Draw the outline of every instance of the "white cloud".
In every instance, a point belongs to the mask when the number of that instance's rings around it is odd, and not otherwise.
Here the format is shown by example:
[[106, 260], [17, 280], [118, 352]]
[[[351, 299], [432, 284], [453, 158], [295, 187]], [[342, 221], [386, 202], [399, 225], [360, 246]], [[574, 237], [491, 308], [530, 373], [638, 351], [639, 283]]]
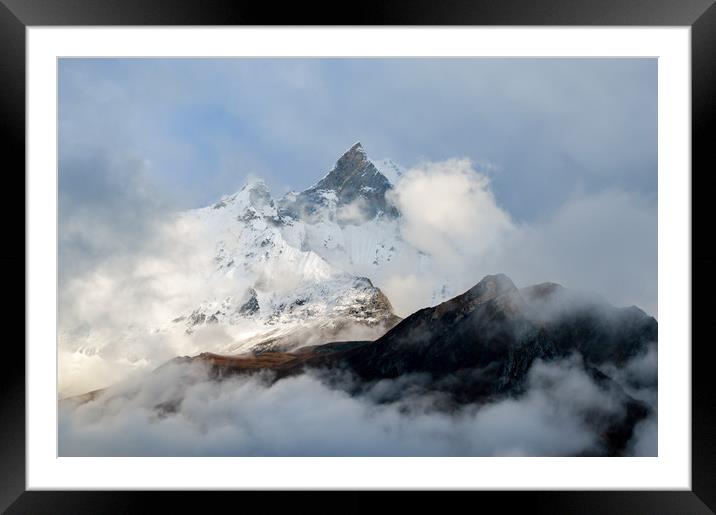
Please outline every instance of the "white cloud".
[[598, 294], [617, 306], [636, 305], [655, 316], [657, 312], [657, 206], [646, 198], [620, 190], [607, 190], [592, 194], [576, 195], [551, 215], [530, 223], [517, 223], [496, 202], [487, 177], [474, 169], [467, 159], [452, 159], [443, 162], [426, 164], [408, 171], [389, 197], [402, 212], [401, 236], [411, 244], [434, 258], [429, 265], [391, 268], [388, 274], [378, 277], [377, 281], [402, 315], [437, 302], [433, 295], [444, 283], [454, 287], [446, 296], [456, 295], [468, 289], [487, 274], [506, 273], [519, 287], [548, 281], [559, 283], [569, 288]]
[[356, 199], [348, 204], [338, 207], [336, 211], [336, 217], [338, 222], [342, 224], [349, 224], [358, 225], [367, 221], [366, 210], [366, 200], [362, 197], [357, 197]]
[[[309, 374], [283, 379], [272, 385], [261, 376], [235, 378], [220, 383], [207, 380], [206, 371], [201, 365], [170, 365], [140, 379], [128, 381], [109, 390], [96, 399], [75, 409], [64, 404], [60, 409], [59, 455], [212, 455], [305, 456], [358, 455], [374, 456], [429, 455], [444, 456], [459, 455], [572, 455], [584, 452], [599, 452], [599, 429], [584, 422], [588, 413], [591, 419], [618, 415], [623, 408], [610, 393], [596, 386], [574, 359], [550, 364], [537, 362], [530, 371], [527, 394], [481, 406], [467, 406], [454, 414], [438, 411], [431, 393], [418, 390], [409, 396], [411, 378], [382, 382], [364, 395], [351, 396], [343, 390], [330, 387], [317, 376]], [[389, 390], [403, 393], [403, 399], [391, 402], [377, 402], [373, 399], [390, 397]]]
[[402, 271], [397, 267], [393, 267], [392, 273], [381, 279], [376, 283], [388, 297], [394, 310], [399, 316], [406, 317], [413, 313], [418, 309], [425, 307], [431, 304], [432, 295], [436, 286], [437, 281], [433, 278], [419, 275], [413, 272], [413, 268], [407, 268]]
[[452, 159], [446, 161], [426, 164], [409, 170], [401, 179], [390, 197], [404, 217], [400, 232], [404, 238], [420, 250], [429, 254], [447, 266], [461, 265], [465, 259], [473, 255], [480, 255], [499, 245], [513, 227], [508, 213], [499, 207], [489, 187], [488, 178], [474, 170], [468, 159]]
[[190, 337], [173, 327], [171, 320], [196, 308], [198, 299], [217, 298], [242, 290], [241, 284], [217, 277], [206, 276], [196, 271], [210, 271], [215, 249], [191, 221], [168, 216], [164, 222], [148, 221], [152, 228], [142, 232], [145, 241], [129, 252], [108, 254], [82, 272], [74, 274], [63, 283], [59, 311], [59, 393], [62, 397], [104, 387], [124, 378], [145, 370], [149, 370], [178, 355], [199, 353], [226, 341], [228, 337], [217, 329], [198, 331]]

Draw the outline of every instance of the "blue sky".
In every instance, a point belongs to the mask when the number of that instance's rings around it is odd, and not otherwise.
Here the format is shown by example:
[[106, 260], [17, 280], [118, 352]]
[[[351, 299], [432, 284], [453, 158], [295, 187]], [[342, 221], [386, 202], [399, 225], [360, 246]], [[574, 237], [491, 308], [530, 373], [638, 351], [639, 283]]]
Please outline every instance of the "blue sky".
[[653, 59], [61, 59], [59, 68], [60, 186], [67, 200], [100, 193], [94, 183], [103, 167], [97, 162], [111, 163], [118, 183], [127, 182], [140, 167], [144, 188], [164, 197], [161, 201], [180, 207], [199, 207], [240, 188], [248, 174], [264, 176], [275, 194], [312, 185], [327, 171], [343, 150], [359, 139], [373, 158], [389, 157], [407, 167], [425, 160], [437, 161], [453, 157], [469, 157], [490, 175], [497, 201], [518, 220], [532, 221], [551, 214], [572, 196], [611, 189], [632, 192], [655, 200], [657, 187], [657, 62]]

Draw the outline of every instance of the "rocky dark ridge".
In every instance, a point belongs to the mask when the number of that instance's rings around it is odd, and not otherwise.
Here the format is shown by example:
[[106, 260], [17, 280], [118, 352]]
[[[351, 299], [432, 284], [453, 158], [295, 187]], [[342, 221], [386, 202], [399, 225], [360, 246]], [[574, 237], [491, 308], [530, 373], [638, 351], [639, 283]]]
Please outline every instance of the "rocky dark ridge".
[[287, 215], [297, 218], [310, 217], [318, 209], [326, 204], [325, 192], [335, 192], [338, 208], [354, 203], [366, 219], [371, 219], [380, 214], [387, 216], [398, 216], [397, 210], [387, 202], [385, 196], [386, 192], [392, 188], [390, 181], [379, 171], [369, 159], [360, 142], [357, 142], [339, 158], [334, 167], [325, 177], [312, 187], [298, 194], [294, 197], [287, 197], [282, 200], [280, 208], [281, 215]]
[[[637, 307], [617, 308], [600, 299], [568, 290], [554, 283], [544, 283], [520, 289], [504, 274], [488, 276], [466, 292], [437, 306], [421, 309], [404, 319], [375, 341], [345, 341], [303, 347], [293, 352], [267, 352], [229, 356], [205, 353], [197, 356], [175, 358], [176, 363], [200, 363], [208, 366], [210, 377], [216, 381], [237, 374], [270, 372], [276, 380], [312, 369], [324, 374], [328, 372], [349, 372], [361, 381], [335, 384], [359, 394], [363, 385], [369, 385], [381, 380], [400, 379], [409, 391], [415, 391], [415, 387], [438, 395], [443, 409], [457, 409], [464, 404], [481, 404], [525, 393], [530, 369], [537, 359], [547, 362], [576, 357], [584, 372], [623, 409], [617, 415], [599, 411], [586, 416], [601, 436], [603, 447], [594, 454], [620, 455], [624, 453], [636, 424], [651, 413], [648, 405], [631, 397], [603, 371], [623, 366], [633, 358], [644, 354], [658, 340], [658, 323]], [[85, 398], [76, 397], [72, 402], [88, 402]], [[410, 385], [410, 377], [415, 377], [415, 384]]]
[[210, 365], [214, 377], [219, 379], [228, 375], [268, 369], [273, 371], [277, 380], [309, 369], [349, 371], [369, 384], [379, 380], [416, 376], [430, 378], [428, 390], [449, 395], [449, 405], [458, 406], [464, 403], [485, 403], [507, 396], [515, 396], [524, 393], [529, 370], [536, 360], [550, 361], [578, 356], [586, 374], [625, 408], [620, 416], [593, 419], [602, 434], [607, 455], [617, 455], [623, 452], [636, 423], [648, 416], [650, 410], [647, 405], [630, 397], [623, 389], [601, 370], [610, 366], [621, 366], [657, 343], [657, 321], [636, 307], [617, 308], [597, 298], [570, 291], [552, 282], [518, 289], [507, 276], [500, 274], [486, 277], [467, 292], [439, 305], [420, 310], [404, 319], [376, 341], [339, 342], [304, 348], [294, 353], [276, 353], [234, 357], [206, 355], [193, 358]]
[[586, 365], [596, 367], [608, 363], [619, 365], [646, 351], [648, 345], [657, 341], [657, 322], [636, 307], [617, 308], [597, 299], [567, 290], [553, 283], [547, 283], [518, 290], [510, 279], [501, 274], [486, 277], [474, 287], [461, 295], [434, 307], [422, 309], [406, 318], [373, 344], [353, 351], [341, 359], [352, 370], [365, 378], [395, 377], [410, 372], [427, 372], [437, 376], [468, 368], [482, 371], [490, 390], [496, 391], [517, 387], [536, 358], [553, 359], [579, 353]]
[[577, 354], [581, 357], [586, 368], [596, 370], [607, 364], [621, 366], [631, 359], [646, 352], [650, 344], [657, 345], [658, 325], [655, 319], [636, 307], [618, 308], [598, 299], [573, 292], [551, 282], [518, 289], [507, 276], [500, 274], [486, 277], [465, 293], [436, 306], [422, 309], [405, 318], [380, 338], [371, 342], [347, 342], [331, 343], [302, 350], [300, 359], [287, 360], [279, 375], [299, 372], [303, 367], [347, 369], [366, 380], [393, 378], [412, 373], [426, 373], [435, 378], [457, 373], [469, 374], [475, 390], [469, 395], [473, 398], [518, 391], [536, 358], [549, 361]]

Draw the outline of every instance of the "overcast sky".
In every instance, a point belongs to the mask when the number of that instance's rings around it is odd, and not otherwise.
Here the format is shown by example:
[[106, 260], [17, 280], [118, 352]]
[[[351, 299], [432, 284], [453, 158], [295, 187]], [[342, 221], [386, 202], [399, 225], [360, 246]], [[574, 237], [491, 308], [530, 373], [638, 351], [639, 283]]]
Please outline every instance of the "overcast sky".
[[[507, 273], [519, 287], [546, 281], [599, 294], [617, 306], [637, 305], [657, 317], [657, 60], [650, 59], [60, 59], [59, 68], [59, 292], [61, 329], [102, 330], [114, 335], [168, 303], [166, 298], [190, 266], [191, 240], [165, 231], [162, 225], [176, 210], [204, 206], [240, 189], [249, 175], [265, 178], [276, 197], [290, 189], [302, 190], [318, 181], [349, 146], [359, 139], [373, 158], [389, 157], [410, 170], [390, 197], [402, 209], [401, 237], [439, 262], [432, 275], [405, 268], [387, 277], [372, 277], [404, 315], [427, 304], [419, 294], [450, 275], [465, 290], [490, 273]], [[70, 359], [67, 366], [78, 374], [108, 375], [127, 359], [123, 352], [150, 352], [149, 345], [144, 349], [119, 347], [115, 356], [105, 351], [103, 368], [87, 357], [85, 369]], [[144, 269], [158, 262], [173, 264], [163, 276], [147, 279]], [[71, 337], [66, 350], [76, 359], [77, 340]], [[173, 354], [155, 356], [158, 364]]]
[[[276, 196], [288, 189], [304, 189], [320, 179], [344, 149], [359, 139], [372, 157], [389, 157], [404, 166], [450, 158], [470, 158], [489, 174], [497, 200], [517, 220], [531, 221], [549, 215], [573, 195], [617, 188], [655, 198], [657, 183], [657, 62], [653, 59], [117, 59], [62, 59], [59, 66], [60, 178], [64, 194], [86, 198], [103, 166], [113, 162], [120, 179], [138, 165], [148, 188], [158, 187], [164, 200], [185, 207], [199, 207], [240, 188], [248, 174], [266, 177]], [[62, 182], [70, 174], [77, 180]]]
[[[147, 256], [163, 250], [155, 226], [175, 210], [205, 206], [241, 188], [248, 176], [263, 176], [276, 196], [313, 185], [330, 169], [342, 152], [359, 139], [373, 158], [389, 157], [407, 168], [437, 172], [425, 180], [474, 184], [465, 195], [453, 194], [449, 187], [429, 187], [429, 199], [414, 199], [417, 235], [445, 249], [445, 234], [430, 234], [419, 213], [447, 206], [450, 221], [460, 207], [465, 227], [506, 226], [514, 236], [503, 246], [490, 245], [491, 261], [483, 253], [484, 233], [452, 238], [467, 268], [465, 280], [475, 282], [485, 273], [507, 272], [519, 286], [549, 280], [599, 293], [618, 305], [637, 305], [657, 315], [657, 61], [653, 59], [482, 59], [61, 59], [59, 65], [59, 197], [61, 302], [66, 280], [91, 271], [119, 256]], [[410, 201], [407, 185], [397, 200]]]
[[[398, 259], [370, 276], [402, 317], [430, 304], [430, 293], [446, 281], [463, 292], [487, 274], [506, 273], [519, 287], [549, 281], [596, 294], [618, 306], [636, 305], [657, 317], [657, 60], [644, 59], [60, 59], [59, 68], [59, 395], [79, 394], [119, 382], [117, 393], [70, 413], [60, 405], [59, 440], [62, 455], [341, 455], [574, 455], [594, 448], [600, 438], [583, 417], [622, 416], [624, 406], [605, 394], [573, 359], [532, 367], [524, 395], [477, 408], [470, 406], [450, 416], [432, 411], [435, 399], [424, 393], [392, 405], [330, 389], [313, 376], [294, 377], [268, 388], [255, 379], [209, 384], [195, 368], [179, 364], [142, 376], [175, 356], [215, 350], [222, 332], [208, 332], [203, 340], [189, 339], [181, 332], [156, 330], [218, 292], [200, 273], [216, 254], [196, 232], [167, 222], [177, 210], [204, 206], [240, 189], [250, 175], [265, 178], [276, 198], [290, 189], [302, 190], [318, 181], [352, 143], [359, 140], [372, 158], [391, 158], [409, 170], [387, 197], [400, 209], [400, 237], [412, 248], [430, 254], [433, 264], [419, 270]], [[656, 418], [638, 426], [628, 451], [638, 455], [656, 455]], [[619, 374], [640, 373], [656, 379], [656, 346], [645, 356], [634, 360]], [[153, 414], [160, 398], [183, 391], [177, 414], [157, 420]], [[406, 387], [398, 380], [380, 383], [374, 394]], [[638, 393], [653, 404], [657, 391], [649, 386]]]

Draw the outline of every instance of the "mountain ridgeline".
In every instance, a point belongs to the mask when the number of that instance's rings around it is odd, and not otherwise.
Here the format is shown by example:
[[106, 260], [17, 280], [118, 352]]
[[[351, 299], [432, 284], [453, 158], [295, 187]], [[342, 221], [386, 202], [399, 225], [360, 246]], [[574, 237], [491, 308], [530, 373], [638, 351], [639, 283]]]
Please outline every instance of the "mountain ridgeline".
[[199, 299], [192, 311], [177, 314], [165, 329], [193, 337], [213, 325], [231, 336], [230, 342], [212, 350], [224, 353], [279, 351], [289, 351], [302, 346], [340, 339], [378, 337], [400, 320], [387, 297], [369, 278], [375, 270], [406, 247], [400, 239], [396, 220], [400, 213], [387, 201], [386, 193], [395, 186], [377, 167], [395, 179], [403, 172], [390, 160], [372, 161], [358, 142], [341, 156], [321, 181], [301, 192], [290, 192], [278, 199], [273, 198], [266, 184], [261, 179], [252, 179], [237, 193], [224, 197], [212, 205], [183, 213], [184, 218], [207, 238], [203, 241], [215, 247], [215, 255], [210, 269], [201, 272], [218, 283], [218, 288], [207, 287], [210, 297]]
[[[658, 338], [658, 322], [637, 307], [615, 307], [599, 297], [547, 283], [519, 288], [504, 274], [489, 275], [460, 295], [448, 277], [435, 282], [434, 290], [411, 305], [429, 305], [402, 319], [395, 314], [389, 298], [377, 285], [387, 285], [385, 270], [420, 274], [432, 269], [433, 258], [401, 237], [401, 214], [390, 201], [390, 191], [402, 184], [403, 170], [390, 160], [371, 160], [359, 142], [349, 148], [321, 180], [307, 189], [274, 199], [263, 180], [251, 180], [239, 191], [209, 206], [181, 214], [201, 235], [200, 244], [211, 246], [205, 267], [198, 270], [200, 288], [187, 294], [186, 308], [151, 333], [166, 333], [205, 353], [179, 357], [159, 367], [198, 364], [212, 381], [258, 372], [273, 382], [304, 373], [316, 374], [335, 387], [359, 396], [379, 384], [397, 384], [392, 401], [420, 393], [434, 409], [452, 412], [528, 395], [537, 365], [569, 362], [610, 400], [606, 409], [584, 412], [584, 423], [595, 429], [603, 443], [589, 454], [623, 455], [637, 425], [654, 410], [634, 392], [643, 386], [654, 391], [656, 378], [646, 385], [624, 381], [625, 371], [648, 355], [655, 355]], [[83, 404], [103, 395], [100, 390], [74, 400]], [[181, 406], [181, 395], [171, 400], [174, 412]]]
[[585, 373], [624, 410], [615, 415], [594, 414], [587, 415], [602, 435], [604, 454], [621, 455], [633, 434], [635, 425], [652, 413], [648, 405], [632, 397], [603, 371], [626, 366], [632, 360], [645, 355], [657, 342], [658, 325], [655, 319], [636, 307], [617, 308], [598, 298], [566, 289], [554, 283], [545, 283], [518, 289], [506, 275], [489, 275], [468, 291], [436, 306], [422, 309], [405, 318], [376, 341], [345, 341], [303, 347], [292, 353], [258, 353], [253, 355], [221, 356], [206, 353], [186, 360], [208, 364], [215, 379], [263, 370], [271, 370], [275, 380], [312, 370], [321, 373], [349, 373], [360, 380], [335, 384], [355, 392], [378, 381], [401, 379], [405, 396], [415, 392], [413, 382], [428, 391], [446, 396], [443, 408], [449, 410], [465, 404], [483, 404], [525, 393], [531, 368], [538, 361], [547, 363], [576, 358]]
[[366, 380], [394, 378], [413, 373], [426, 373], [436, 378], [459, 372], [469, 371], [481, 395], [493, 395], [517, 390], [522, 384], [530, 367], [536, 359], [553, 360], [577, 354], [583, 361], [586, 368], [595, 369], [607, 364], [623, 366], [630, 360], [647, 352], [650, 345], [656, 345], [658, 328], [657, 321], [636, 307], [617, 308], [600, 299], [566, 289], [554, 283], [545, 283], [520, 289], [505, 275], [499, 274], [486, 277], [467, 292], [436, 306], [422, 309], [405, 318], [375, 341], [338, 342], [303, 348], [278, 368], [281, 374], [294, 373], [307, 367], [347, 369]]
[[[394, 186], [368, 157], [360, 142], [357, 142], [339, 158], [332, 170], [314, 186], [296, 195], [284, 197], [280, 205], [281, 214], [297, 218], [310, 217], [323, 208], [332, 200], [336, 202], [338, 208], [354, 204], [365, 219], [372, 219], [380, 215], [392, 217], [399, 216], [396, 208], [388, 204], [385, 193]], [[335, 200], [324, 193], [329, 192], [334, 194]]]
[[435, 307], [423, 309], [409, 316], [372, 345], [367, 345], [348, 353], [343, 359], [352, 370], [366, 378], [393, 377], [412, 372], [427, 372], [440, 375], [466, 368], [481, 370], [490, 389], [509, 389], [521, 380], [535, 359], [552, 359], [578, 353], [587, 365], [598, 366], [608, 363], [619, 365], [646, 351], [647, 345], [657, 340], [657, 322], [637, 308], [615, 308], [606, 303], [567, 290], [553, 283], [542, 284], [518, 290], [508, 277], [500, 274], [486, 277], [470, 290]]

